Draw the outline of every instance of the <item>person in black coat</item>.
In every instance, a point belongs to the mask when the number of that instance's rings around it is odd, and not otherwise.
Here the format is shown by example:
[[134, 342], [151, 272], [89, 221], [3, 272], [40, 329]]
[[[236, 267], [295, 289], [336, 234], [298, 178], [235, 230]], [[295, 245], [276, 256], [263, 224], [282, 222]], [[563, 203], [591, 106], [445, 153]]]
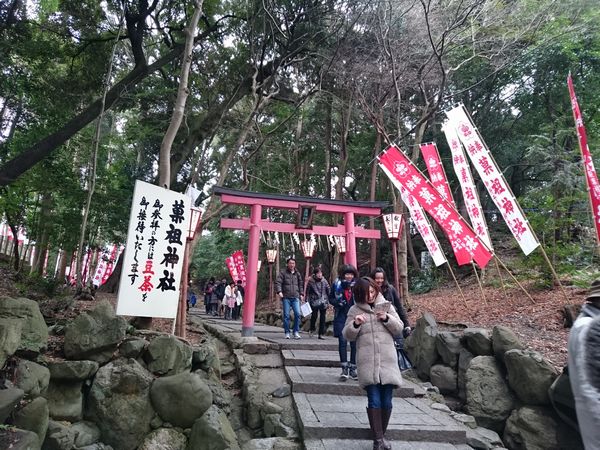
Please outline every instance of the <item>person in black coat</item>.
[[307, 287], [307, 297], [312, 310], [310, 322], [310, 336], [314, 333], [316, 325], [317, 315], [319, 319], [318, 339], [324, 339], [326, 324], [326, 315], [330, 288], [327, 280], [323, 278], [323, 274], [321, 269], [318, 267], [313, 270], [313, 276], [309, 279]]
[[358, 379], [356, 367], [356, 342], [350, 342], [350, 360], [348, 363], [347, 352], [347, 348], [348, 342], [343, 335], [343, 329], [345, 325], [348, 312], [354, 304], [354, 297], [352, 289], [358, 277], [358, 271], [353, 265], [345, 264], [340, 269], [338, 278], [334, 282], [330, 292], [329, 303], [333, 305], [335, 311], [333, 324], [334, 332], [334, 336], [338, 338], [338, 343], [339, 353], [342, 370], [340, 380], [345, 381], [349, 378], [356, 380]]
[[404, 332], [403, 330], [404, 337], [407, 337], [411, 332], [410, 322], [399, 295], [398, 291], [387, 281], [385, 271], [380, 267], [378, 267], [371, 272], [370, 276], [380, 288], [385, 299], [393, 304], [404, 326]]

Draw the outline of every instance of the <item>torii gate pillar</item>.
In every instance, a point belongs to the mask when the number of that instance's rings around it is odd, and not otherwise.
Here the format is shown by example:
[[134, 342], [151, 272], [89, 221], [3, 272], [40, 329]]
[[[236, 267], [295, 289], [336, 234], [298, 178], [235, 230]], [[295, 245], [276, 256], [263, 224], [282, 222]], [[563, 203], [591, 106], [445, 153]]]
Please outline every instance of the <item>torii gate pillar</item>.
[[247, 285], [252, 286], [252, 289], [247, 289], [244, 304], [242, 318], [242, 337], [253, 336], [254, 324], [254, 318], [256, 302], [256, 289], [258, 278], [257, 264], [258, 260], [260, 241], [260, 225], [262, 210], [260, 203], [251, 205], [248, 253], [247, 265], [248, 267], [247, 276]]
[[354, 214], [351, 210], [344, 213], [344, 225], [346, 233], [346, 252], [344, 256], [344, 263], [353, 265], [356, 269], [357, 266], [356, 247], [356, 240], [354, 232], [355, 223], [354, 220]]

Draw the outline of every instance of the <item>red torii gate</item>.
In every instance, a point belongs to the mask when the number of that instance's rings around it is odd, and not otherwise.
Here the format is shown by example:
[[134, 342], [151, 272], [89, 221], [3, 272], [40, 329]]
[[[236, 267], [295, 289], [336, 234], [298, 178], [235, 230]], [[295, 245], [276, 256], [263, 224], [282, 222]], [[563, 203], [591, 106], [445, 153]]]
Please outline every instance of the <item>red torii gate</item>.
[[[259, 256], [260, 236], [260, 231], [274, 231], [286, 233], [298, 233], [322, 235], [344, 236], [346, 240], [346, 251], [343, 262], [357, 266], [356, 251], [356, 238], [377, 239], [381, 237], [380, 231], [355, 226], [355, 215], [372, 217], [381, 215], [381, 210], [389, 204], [385, 202], [352, 201], [323, 199], [311, 197], [293, 196], [243, 191], [220, 187], [214, 187], [213, 194], [220, 196], [222, 204], [246, 205], [250, 207], [250, 217], [238, 219], [222, 218], [220, 224], [221, 228], [228, 229], [249, 230], [249, 242], [247, 256], [247, 286], [245, 294], [242, 323], [242, 336], [253, 336], [256, 299], [256, 290], [258, 277], [257, 266]], [[344, 224], [335, 226], [314, 225], [311, 229], [297, 228], [296, 224], [275, 222], [262, 218], [262, 207], [297, 210], [301, 206], [309, 206], [314, 207], [314, 211], [319, 213], [344, 214]]]

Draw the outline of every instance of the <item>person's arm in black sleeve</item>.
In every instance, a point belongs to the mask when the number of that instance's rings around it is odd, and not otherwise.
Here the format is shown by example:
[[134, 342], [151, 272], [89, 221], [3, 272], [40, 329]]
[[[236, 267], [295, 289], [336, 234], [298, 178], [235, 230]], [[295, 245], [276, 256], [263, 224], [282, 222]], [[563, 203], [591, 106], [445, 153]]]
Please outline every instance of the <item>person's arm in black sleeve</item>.
[[391, 286], [392, 292], [392, 296], [394, 305], [403, 324], [405, 329], [410, 329], [409, 319], [400, 299], [399, 295], [395, 288]]

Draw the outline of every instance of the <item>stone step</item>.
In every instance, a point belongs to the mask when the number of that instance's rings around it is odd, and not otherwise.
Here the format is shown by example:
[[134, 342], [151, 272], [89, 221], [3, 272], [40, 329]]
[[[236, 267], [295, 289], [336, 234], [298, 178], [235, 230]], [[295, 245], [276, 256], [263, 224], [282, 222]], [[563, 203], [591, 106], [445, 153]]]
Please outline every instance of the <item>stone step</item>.
[[[366, 397], [333, 395], [329, 394], [316, 394], [294, 393], [293, 397], [297, 415], [300, 419], [301, 433], [304, 441], [328, 439], [341, 439], [345, 442], [352, 440], [368, 440], [372, 437], [365, 408], [367, 401]], [[457, 422], [445, 413], [430, 409], [429, 400], [416, 398], [393, 398], [394, 409], [385, 435], [391, 440], [430, 443], [443, 443], [457, 445], [466, 444], [467, 436], [465, 426]], [[349, 448], [344, 445], [336, 448]]]
[[[292, 387], [292, 392], [312, 394], [331, 394], [351, 396], [365, 396], [365, 391], [359, 386], [357, 381], [349, 379], [345, 381], [340, 380], [341, 368], [298, 366], [286, 366], [285, 370], [289, 381]], [[394, 397], [421, 397], [426, 394], [423, 388], [405, 379], [403, 386], [394, 390]]]
[[286, 339], [282, 331], [281, 330], [275, 333], [269, 332], [258, 332], [254, 335], [271, 343], [275, 343], [279, 344], [282, 350], [296, 350], [317, 351], [315, 350], [332, 351], [337, 352], [338, 348], [338, 338], [328, 337], [322, 340], [315, 338], [308, 338], [307, 333], [301, 333], [302, 339]]
[[285, 350], [282, 350], [282, 355], [286, 366], [303, 366], [326, 367], [340, 367], [339, 352], [337, 350], [320, 350], [318, 351], [302, 349], [289, 349]]
[[[304, 442], [304, 446], [305, 450], [372, 450], [373, 444], [373, 440], [327, 439], [312, 439]], [[406, 441], [390, 440], [393, 450], [472, 450], [471, 446], [464, 444], [460, 444], [456, 445], [452, 444], [437, 442], [424, 442]]]

